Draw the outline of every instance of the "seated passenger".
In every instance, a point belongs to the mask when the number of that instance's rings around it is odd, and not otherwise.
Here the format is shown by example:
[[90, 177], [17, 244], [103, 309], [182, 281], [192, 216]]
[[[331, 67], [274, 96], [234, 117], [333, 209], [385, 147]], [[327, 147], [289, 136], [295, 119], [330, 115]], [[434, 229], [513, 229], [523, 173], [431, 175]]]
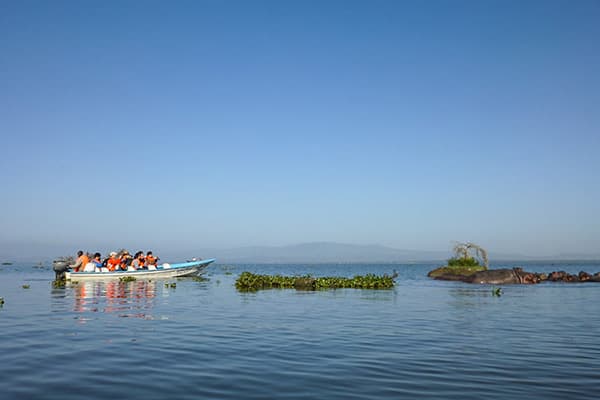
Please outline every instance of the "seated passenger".
[[158, 257], [154, 257], [152, 251], [148, 251], [145, 258], [145, 264], [149, 270], [156, 270], [157, 266], [157, 262], [159, 259]]
[[88, 263], [87, 264], [84, 269], [84, 272], [100, 272], [102, 271], [102, 267], [101, 254], [97, 252], [93, 256], [92, 260]]
[[139, 251], [139, 257], [140, 263], [144, 269], [147, 269], [147, 267], [144, 253], [143, 251]]
[[138, 251], [135, 255], [131, 263], [131, 267], [135, 268], [136, 270], [140, 269], [144, 269], [144, 256], [142, 251]]
[[77, 252], [77, 257], [78, 257], [75, 264], [71, 265], [71, 269], [72, 268], [74, 272], [78, 272], [83, 271], [83, 270], [88, 262], [89, 262], [89, 258], [87, 254], [80, 250], [80, 251]]
[[119, 257], [117, 257], [117, 253], [113, 251], [113, 252], [110, 253], [110, 257], [107, 261], [107, 266], [108, 270], [112, 272], [117, 271], [121, 269], [120, 265], [121, 261]]
[[120, 259], [121, 263], [121, 268], [124, 270], [133, 271], [137, 270], [131, 266], [133, 259], [131, 255], [125, 249], [122, 254]]

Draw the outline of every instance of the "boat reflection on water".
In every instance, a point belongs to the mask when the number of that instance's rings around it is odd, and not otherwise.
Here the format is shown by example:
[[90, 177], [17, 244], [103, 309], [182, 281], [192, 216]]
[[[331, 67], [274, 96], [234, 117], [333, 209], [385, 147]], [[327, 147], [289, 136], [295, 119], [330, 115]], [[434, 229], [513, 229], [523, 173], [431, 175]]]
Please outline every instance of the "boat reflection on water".
[[74, 312], [94, 312], [119, 313], [124, 317], [134, 317], [145, 318], [149, 317], [147, 314], [148, 310], [152, 309], [156, 295], [156, 282], [148, 280], [141, 280], [132, 282], [110, 281], [86, 281], [75, 284], [71, 287], [74, 292]]

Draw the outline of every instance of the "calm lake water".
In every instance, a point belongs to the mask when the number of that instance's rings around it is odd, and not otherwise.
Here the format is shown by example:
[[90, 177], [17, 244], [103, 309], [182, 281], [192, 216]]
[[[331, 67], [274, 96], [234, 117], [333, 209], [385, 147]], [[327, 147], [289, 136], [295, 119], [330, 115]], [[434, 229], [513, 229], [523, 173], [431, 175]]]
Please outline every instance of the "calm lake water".
[[[494, 297], [491, 287], [429, 280], [425, 275], [434, 265], [250, 265], [209, 267], [202, 282], [190, 279], [69, 284], [64, 288], [52, 288], [52, 269], [21, 265], [0, 267], [0, 295], [6, 302], [0, 309], [0, 387], [1, 399], [191, 399], [208, 398], [231, 399], [394, 399], [401, 398], [488, 399], [597, 399], [600, 380], [600, 284], [545, 283], [533, 286], [502, 286], [503, 296]], [[377, 291], [348, 289], [310, 292], [283, 289], [240, 294], [233, 285], [238, 274], [245, 270], [258, 273], [311, 274], [316, 276], [399, 273], [395, 289]], [[557, 270], [599, 272], [600, 264], [523, 264], [527, 270], [542, 272]], [[165, 287], [166, 282], [176, 282], [176, 288]]]

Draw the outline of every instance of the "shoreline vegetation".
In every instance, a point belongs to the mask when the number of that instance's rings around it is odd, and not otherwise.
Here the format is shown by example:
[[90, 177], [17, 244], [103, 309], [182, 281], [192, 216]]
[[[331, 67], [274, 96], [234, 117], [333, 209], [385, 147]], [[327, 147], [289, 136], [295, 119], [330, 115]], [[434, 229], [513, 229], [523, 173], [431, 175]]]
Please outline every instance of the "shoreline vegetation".
[[240, 274], [235, 283], [236, 288], [240, 291], [255, 291], [267, 289], [285, 289], [308, 290], [319, 290], [344, 288], [367, 289], [390, 289], [394, 287], [394, 280], [397, 274], [391, 275], [377, 275], [371, 274], [354, 276], [353, 278], [335, 277], [314, 277], [309, 275], [303, 276], [260, 275], [245, 271]]

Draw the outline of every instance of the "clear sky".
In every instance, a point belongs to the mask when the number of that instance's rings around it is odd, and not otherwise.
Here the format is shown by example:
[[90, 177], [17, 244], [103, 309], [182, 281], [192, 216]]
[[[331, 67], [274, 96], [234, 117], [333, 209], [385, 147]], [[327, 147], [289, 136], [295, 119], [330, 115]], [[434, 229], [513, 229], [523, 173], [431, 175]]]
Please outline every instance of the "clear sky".
[[564, 251], [586, 253], [600, 251], [600, 1], [375, 1], [213, 1], [2, 1], [0, 9], [0, 248], [26, 243], [95, 249], [110, 246], [172, 248], [278, 245], [318, 241], [384, 245], [415, 250], [445, 250], [456, 240], [471, 240], [495, 252], [549, 255]]

